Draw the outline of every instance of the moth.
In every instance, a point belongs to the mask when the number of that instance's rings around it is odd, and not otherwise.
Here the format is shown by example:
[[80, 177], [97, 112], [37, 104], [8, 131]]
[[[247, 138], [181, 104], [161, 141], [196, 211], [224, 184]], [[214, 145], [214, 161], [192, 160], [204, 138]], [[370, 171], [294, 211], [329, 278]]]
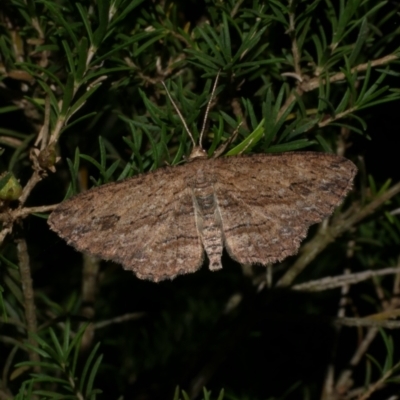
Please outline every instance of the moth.
[[357, 170], [352, 162], [338, 155], [314, 152], [294, 152], [279, 154], [260, 154], [213, 158], [209, 159], [201, 146], [206, 121], [217, 84], [216, 79], [207, 107], [198, 144], [167, 89], [167, 94], [179, 116], [193, 144], [193, 149], [185, 165], [167, 166], [158, 170], [101, 186], [82, 193], [63, 202], [53, 211], [48, 220], [51, 229], [78, 250], [101, 258], [119, 263], [127, 270], [133, 271], [138, 278], [151, 280], [156, 282], [196, 271], [201, 267], [207, 254], [210, 271], [222, 269], [221, 258], [224, 247], [232, 259], [242, 264], [256, 264], [265, 265], [280, 261], [296, 253], [310, 226], [328, 217], [343, 200], [352, 187], [352, 183]]

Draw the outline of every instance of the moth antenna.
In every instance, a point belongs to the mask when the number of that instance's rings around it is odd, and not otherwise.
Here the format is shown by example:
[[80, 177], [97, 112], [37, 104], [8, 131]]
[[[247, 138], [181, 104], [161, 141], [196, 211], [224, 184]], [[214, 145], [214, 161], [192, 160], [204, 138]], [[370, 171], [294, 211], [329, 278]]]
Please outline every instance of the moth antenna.
[[193, 147], [196, 147], [196, 143], [195, 142], [192, 134], [188, 127], [186, 122], [177, 106], [169, 92], [167, 87], [164, 82], [165, 81], [161, 81], [161, 82], [165, 89], [168, 97], [176, 111], [183, 125], [189, 136], [190, 137], [193, 144]]
[[216, 77], [211, 94], [210, 99], [207, 105], [206, 111], [205, 113], [202, 127], [199, 140], [199, 145], [201, 146], [205, 129], [208, 116], [214, 96], [221, 71], [219, 70]]

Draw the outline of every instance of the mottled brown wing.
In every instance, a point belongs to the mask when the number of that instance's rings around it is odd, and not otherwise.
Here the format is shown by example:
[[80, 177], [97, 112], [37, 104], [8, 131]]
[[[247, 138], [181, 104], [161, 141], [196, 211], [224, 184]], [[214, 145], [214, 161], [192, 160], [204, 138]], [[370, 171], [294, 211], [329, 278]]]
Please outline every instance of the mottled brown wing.
[[184, 166], [163, 168], [152, 173], [142, 175], [118, 182], [109, 184], [87, 191], [64, 202], [52, 213], [48, 221], [50, 227], [75, 248], [93, 255], [122, 264], [125, 269], [133, 270], [139, 278], [156, 281], [173, 278], [177, 275], [194, 272], [201, 267], [204, 258], [202, 245], [197, 231], [191, 193], [184, 180], [185, 174]]
[[341, 202], [351, 188], [356, 169], [352, 162], [336, 155], [308, 152], [299, 152], [276, 155], [257, 155], [215, 159], [213, 168], [216, 175], [215, 191], [220, 212], [225, 244], [228, 252], [232, 258], [243, 264], [266, 264], [276, 262], [296, 253], [310, 226], [328, 217]]

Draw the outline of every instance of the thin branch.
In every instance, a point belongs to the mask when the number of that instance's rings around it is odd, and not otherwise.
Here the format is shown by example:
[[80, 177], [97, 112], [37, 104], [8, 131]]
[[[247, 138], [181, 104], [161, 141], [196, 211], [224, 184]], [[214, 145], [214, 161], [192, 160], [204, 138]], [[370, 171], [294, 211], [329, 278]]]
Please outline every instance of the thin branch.
[[51, 107], [50, 102], [50, 97], [47, 95], [45, 98], [45, 107], [44, 122], [35, 142], [35, 146], [39, 146], [40, 144], [40, 150], [44, 150], [48, 143], [49, 130], [50, 122]]
[[345, 317], [341, 318], [338, 318], [332, 321], [335, 326], [359, 327], [367, 327], [373, 329], [377, 328], [396, 329], [400, 329], [400, 321], [394, 320], [383, 320], [373, 319], [369, 317], [360, 318], [354, 317]]
[[289, 3], [289, 27], [288, 32], [291, 38], [292, 46], [293, 63], [294, 65], [295, 73], [298, 77], [302, 77], [302, 72], [300, 64], [300, 59], [301, 59], [297, 41], [295, 25], [295, 14], [294, 12], [295, 8], [294, 4], [294, 0], [290, 0]]
[[324, 278], [295, 285], [292, 288], [293, 290], [315, 292], [328, 290], [346, 286], [358, 283], [377, 276], [391, 275], [400, 273], [400, 267], [389, 267], [384, 269], [374, 270], [369, 270], [355, 273], [347, 274], [336, 276], [324, 277]]
[[130, 320], [134, 320], [142, 318], [146, 313], [142, 312], [136, 312], [134, 313], [129, 313], [119, 316], [113, 318], [108, 320], [98, 322], [94, 324], [94, 329], [101, 329], [105, 327], [113, 324], [125, 322]]
[[[36, 347], [38, 342], [29, 334], [37, 334], [37, 324], [33, 285], [31, 276], [29, 255], [28, 252], [26, 240], [23, 238], [16, 239], [19, 264], [19, 268], [21, 277], [22, 290], [24, 298], [24, 302], [26, 322], [26, 328], [28, 337], [28, 341], [32, 346]], [[34, 351], [28, 349], [30, 361], [39, 362], [41, 357]], [[35, 372], [40, 372], [40, 367], [34, 367]]]
[[[394, 372], [400, 368], [400, 363], [397, 363], [390, 369], [378, 380], [374, 383], [369, 385], [368, 389], [359, 397], [358, 396], [357, 400], [367, 400], [373, 393], [382, 388], [385, 387], [385, 382], [391, 377]], [[391, 397], [389, 398], [394, 400], [399, 397]]]
[[19, 197], [19, 201], [21, 205], [21, 206], [25, 203], [28, 197], [36, 185], [36, 184], [42, 180], [42, 176], [40, 172], [36, 169], [35, 168], [34, 172], [31, 177], [27, 183], [24, 187], [21, 196]]
[[[322, 391], [321, 400], [327, 400], [332, 399], [332, 396], [335, 390], [335, 364], [336, 354], [339, 343], [339, 335], [341, 331], [342, 327], [340, 324], [335, 324], [335, 336], [333, 344], [331, 348], [331, 353], [330, 362], [327, 367]], [[348, 294], [350, 289], [350, 285], [344, 285], [341, 289], [341, 295], [337, 315], [338, 320], [343, 320], [345, 317], [347, 303], [349, 302]], [[349, 270], [347, 268], [344, 273], [345, 275], [349, 274]]]
[[54, 205], [33, 207], [18, 208], [14, 210], [7, 209], [9, 210], [0, 214], [0, 222], [3, 222], [2, 230], [0, 232], [0, 244], [2, 243], [7, 235], [12, 232], [13, 226], [16, 220], [20, 218], [24, 218], [29, 215], [35, 213], [41, 213], [51, 211], [55, 209], [59, 205], [58, 204]]
[[368, 329], [368, 330], [366, 335], [363, 340], [359, 345], [349, 363], [349, 367], [344, 370], [341, 374], [337, 381], [336, 388], [337, 393], [345, 393], [352, 384], [351, 375], [352, 377], [354, 367], [357, 366], [366, 352], [379, 331], [377, 327], [372, 327]]
[[[83, 255], [82, 286], [82, 303], [81, 314], [89, 320], [92, 321], [95, 316], [95, 308], [94, 306], [98, 289], [98, 276], [100, 268], [100, 259], [85, 253]], [[94, 337], [94, 327], [92, 322], [87, 327], [83, 335], [81, 343], [81, 351], [85, 351], [90, 348]]]
[[60, 205], [58, 204], [53, 204], [55, 205], [51, 205], [32, 207], [28, 207], [20, 208], [3, 213], [0, 214], [0, 221], [5, 222], [9, 221], [10, 220], [15, 220], [18, 218], [24, 218], [28, 216], [29, 215], [36, 213], [45, 213], [51, 211], [52, 211]]
[[352, 107], [340, 113], [338, 113], [333, 117], [328, 118], [318, 123], [318, 127], [322, 128], [332, 123], [345, 117], [345, 116], [350, 114], [354, 112], [359, 108], [356, 107]]
[[232, 111], [235, 116], [237, 120], [241, 121], [242, 123], [243, 128], [247, 131], [249, 131], [249, 127], [248, 125], [241, 106], [240, 99], [237, 97], [233, 97], [231, 101], [231, 105]]
[[1, 231], [0, 232], [0, 245], [1, 245], [7, 235], [12, 232], [13, 224], [8, 222], [4, 223]]
[[[279, 111], [277, 119], [279, 119], [293, 102], [296, 101], [297, 96], [301, 95], [305, 92], [308, 92], [316, 89], [322, 84], [326, 84], [326, 79], [325, 79], [318, 76], [311, 79], [303, 79], [301, 83], [295, 88], [295, 93], [291, 93]], [[370, 67], [374, 67], [384, 65], [399, 58], [399, 56], [392, 54], [370, 62], [358, 65], [351, 69], [351, 72], [359, 72], [366, 71]], [[329, 77], [329, 82], [334, 83], [345, 79], [345, 75], [342, 71]]]
[[[388, 55], [383, 57], [379, 59], [373, 60], [367, 63], [357, 65], [350, 69], [351, 73], [358, 72], [362, 72], [366, 70], [371, 67], [375, 67], [387, 64], [395, 60], [399, 59], [399, 56], [394, 54]], [[301, 87], [303, 91], [307, 92], [318, 88], [321, 83], [326, 83], [326, 79], [321, 79], [321, 77], [318, 77], [311, 79], [302, 83]], [[329, 82], [332, 83], [345, 80], [346, 78], [346, 74], [342, 72], [339, 72], [329, 77]]]

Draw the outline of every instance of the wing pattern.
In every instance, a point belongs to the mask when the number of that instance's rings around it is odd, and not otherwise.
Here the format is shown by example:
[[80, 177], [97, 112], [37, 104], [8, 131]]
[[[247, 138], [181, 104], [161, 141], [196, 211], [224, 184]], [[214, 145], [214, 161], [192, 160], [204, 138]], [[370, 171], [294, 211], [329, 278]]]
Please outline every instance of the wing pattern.
[[230, 256], [241, 263], [264, 265], [282, 260], [288, 256], [295, 254], [310, 225], [321, 221], [332, 213], [334, 208], [338, 206], [351, 188], [356, 168], [350, 161], [336, 155], [308, 152], [298, 152], [273, 155], [257, 155], [215, 160], [215, 173], [217, 174], [215, 190], [221, 216], [225, 245]]
[[191, 194], [185, 183], [185, 166], [168, 167], [119, 182], [107, 184], [80, 194], [64, 202], [51, 214], [49, 221], [50, 227], [69, 243], [77, 249], [99, 257], [121, 263], [125, 269], [133, 270], [139, 278], [157, 281], [174, 277], [179, 274], [196, 271], [203, 264], [204, 252], [197, 231]]
[[202, 266], [205, 251], [217, 265], [223, 244], [232, 258], [241, 263], [250, 264], [265, 264], [276, 262], [296, 253], [310, 225], [321, 221], [332, 213], [341, 202], [351, 188], [356, 169], [353, 163], [336, 155], [308, 152], [296, 152], [277, 155], [262, 154], [212, 159], [197, 159], [182, 166], [164, 168], [119, 182], [109, 184], [87, 191], [64, 202], [49, 217], [50, 227], [75, 248], [99, 257], [121, 263], [125, 269], [132, 270], [140, 278], [156, 281], [173, 278], [180, 274], [194, 272]]

